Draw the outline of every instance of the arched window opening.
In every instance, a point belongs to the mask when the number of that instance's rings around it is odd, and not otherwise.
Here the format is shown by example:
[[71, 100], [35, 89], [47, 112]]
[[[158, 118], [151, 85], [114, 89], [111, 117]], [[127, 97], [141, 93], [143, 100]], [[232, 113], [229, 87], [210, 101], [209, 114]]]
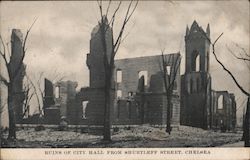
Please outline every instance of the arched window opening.
[[122, 91], [121, 90], [117, 90], [117, 99], [120, 99], [122, 96]]
[[170, 75], [171, 70], [171, 66], [166, 66], [167, 74], [168, 75]]
[[55, 98], [59, 98], [60, 96], [60, 87], [58, 85], [55, 89]]
[[148, 72], [146, 71], [140, 71], [138, 75], [139, 76], [139, 80], [143, 75], [144, 77], [144, 85], [146, 86], [147, 85], [148, 77]]
[[218, 99], [218, 109], [223, 109], [223, 95], [220, 95]]
[[196, 57], [195, 64], [196, 62], [195, 67], [195, 71], [200, 71], [200, 57], [199, 53]]
[[121, 83], [122, 81], [122, 70], [117, 70], [116, 75], [116, 79], [117, 83]]
[[87, 105], [89, 102], [90, 101], [82, 101], [82, 119], [87, 119], [86, 115], [86, 111]]

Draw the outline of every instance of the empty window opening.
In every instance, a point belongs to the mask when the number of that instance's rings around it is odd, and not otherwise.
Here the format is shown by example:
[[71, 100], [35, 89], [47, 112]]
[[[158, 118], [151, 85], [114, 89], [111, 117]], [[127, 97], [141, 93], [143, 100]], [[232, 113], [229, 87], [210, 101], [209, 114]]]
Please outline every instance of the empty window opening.
[[60, 96], [60, 87], [58, 85], [55, 89], [55, 98], [59, 98]]
[[195, 67], [195, 71], [200, 71], [200, 56], [199, 53], [196, 57], [196, 61], [195, 59], [196, 62]]
[[86, 116], [86, 112], [87, 104], [90, 102], [88, 101], [82, 101], [82, 119], [87, 119]]
[[122, 91], [121, 90], [117, 90], [117, 99], [120, 99], [122, 96]]
[[117, 83], [121, 83], [122, 81], [122, 71], [121, 70], [117, 70], [116, 75], [117, 76], [116, 79]]
[[218, 109], [223, 109], [223, 95], [220, 95], [218, 99]]
[[171, 70], [171, 66], [166, 66], [166, 70], [168, 75], [170, 75]]
[[139, 79], [142, 77], [144, 77], [144, 85], [147, 85], [148, 77], [148, 72], [146, 71], [140, 71], [139, 74]]
[[133, 96], [133, 92], [128, 92], [128, 96], [131, 97]]

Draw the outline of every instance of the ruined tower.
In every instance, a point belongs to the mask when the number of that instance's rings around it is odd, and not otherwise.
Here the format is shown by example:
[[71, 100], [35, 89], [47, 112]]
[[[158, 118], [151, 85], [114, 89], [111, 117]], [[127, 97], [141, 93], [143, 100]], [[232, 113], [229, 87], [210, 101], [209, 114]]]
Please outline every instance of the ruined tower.
[[25, 66], [22, 62], [23, 52], [23, 36], [22, 32], [18, 29], [14, 29], [12, 30], [11, 41], [11, 53], [10, 64], [11, 74], [10, 76], [14, 77], [13, 81], [13, 85], [12, 90], [14, 107], [15, 107], [16, 122], [19, 123], [22, 121], [23, 107], [24, 94], [23, 89], [23, 81], [25, 73]]
[[184, 75], [182, 75], [181, 104], [181, 123], [185, 125], [207, 129], [210, 125], [210, 118], [211, 106], [210, 108], [211, 100], [211, 77], [209, 73], [209, 58], [210, 44], [208, 39], [210, 36], [210, 28], [208, 23], [206, 32], [201, 28], [195, 20], [189, 30], [189, 27], [186, 28], [185, 43], [185, 56], [186, 62], [185, 66], [186, 70]]
[[[90, 52], [91, 53], [87, 54], [87, 65], [89, 69], [90, 77], [89, 81], [91, 89], [92, 88], [100, 88], [105, 86], [105, 79], [104, 60], [104, 52], [103, 39], [100, 27], [100, 21], [99, 24], [95, 26], [91, 33], [90, 48]], [[104, 18], [104, 22], [105, 28], [107, 28], [105, 32], [105, 39], [106, 45], [105, 47], [107, 51], [108, 58], [110, 59], [111, 54], [112, 50], [112, 35], [111, 30], [108, 25], [108, 22], [106, 18]]]
[[[96, 124], [103, 124], [104, 117], [105, 97], [104, 89], [105, 87], [105, 74], [104, 57], [105, 49], [107, 54], [107, 58], [110, 59], [112, 51], [112, 32], [110, 27], [109, 27], [107, 18], [103, 17], [104, 22], [99, 22], [94, 28], [91, 33], [90, 48], [90, 52], [87, 56], [87, 65], [89, 69], [90, 78], [89, 81], [90, 86], [87, 88], [83, 88], [78, 95], [78, 100], [83, 109], [82, 110], [82, 115], [80, 116], [85, 118], [81, 121], [85, 121], [81, 123]], [[105, 29], [105, 37], [104, 37], [101, 29], [101, 25], [104, 25]], [[112, 105], [111, 108], [112, 111]]]

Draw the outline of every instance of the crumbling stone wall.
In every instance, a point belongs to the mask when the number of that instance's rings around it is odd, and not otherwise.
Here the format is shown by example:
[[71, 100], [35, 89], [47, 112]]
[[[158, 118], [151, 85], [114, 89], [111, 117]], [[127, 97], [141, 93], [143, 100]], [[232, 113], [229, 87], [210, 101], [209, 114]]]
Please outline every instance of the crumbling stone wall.
[[181, 98], [181, 124], [196, 127], [207, 129], [209, 126], [210, 105], [211, 93], [211, 79], [210, 75], [205, 72], [194, 72], [192, 73], [186, 74], [182, 76], [181, 93], [182, 93]]
[[[228, 130], [232, 130], [235, 128], [236, 122], [236, 105], [234, 95], [229, 93], [226, 91], [213, 91], [212, 104], [212, 129], [216, 129], [224, 131]], [[223, 98], [222, 104], [222, 108], [219, 108], [219, 97]]]
[[[104, 107], [105, 103], [104, 94], [104, 89], [102, 88], [97, 88], [85, 87], [87, 88], [82, 88], [80, 92], [77, 95], [77, 104], [80, 108], [80, 111], [78, 116], [79, 120], [79, 124], [99, 125], [102, 125], [104, 121]], [[83, 119], [81, 118], [83, 113], [82, 106], [82, 102], [84, 101], [88, 101], [88, 103], [86, 109], [86, 119]], [[113, 113], [113, 109], [111, 107], [111, 113]], [[113, 114], [110, 115], [113, 116]], [[110, 95], [113, 96], [115, 95]], [[112, 103], [111, 105], [113, 105]]]
[[76, 93], [77, 82], [67, 81], [61, 81], [56, 83], [55, 82], [54, 88], [58, 87], [59, 89], [59, 98], [55, 97], [55, 105], [58, 106], [59, 106], [60, 112], [60, 117], [67, 120], [68, 121], [75, 116], [70, 114], [71, 112], [69, 111], [73, 109], [71, 108], [74, 107], [74, 104]]
[[77, 82], [69, 81], [60, 81], [54, 84], [49, 80], [45, 78], [45, 88], [44, 107], [44, 111], [45, 123], [50, 124], [58, 124], [60, 123], [62, 119], [69, 123], [72, 123], [79, 120], [75, 117], [75, 113], [77, 109], [76, 102], [75, 97], [76, 99], [76, 92]]

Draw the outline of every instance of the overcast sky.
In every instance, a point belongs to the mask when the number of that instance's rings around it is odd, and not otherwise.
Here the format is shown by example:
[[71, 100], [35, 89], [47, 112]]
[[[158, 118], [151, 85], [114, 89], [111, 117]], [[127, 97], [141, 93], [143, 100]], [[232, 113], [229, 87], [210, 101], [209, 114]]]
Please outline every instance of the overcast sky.
[[[250, 75], [245, 63], [237, 60], [228, 52], [226, 45], [238, 54], [241, 51], [235, 45], [235, 43], [246, 49], [249, 54], [249, 1], [240, 1], [173, 1], [172, 3], [165, 1], [143, 1], [139, 2], [138, 6], [126, 29], [126, 33], [129, 33], [118, 52], [117, 58], [122, 58], [152, 55], [159, 55], [162, 48], [165, 48], [166, 53], [180, 52], [183, 57], [181, 68], [182, 74], [184, 71], [185, 59], [184, 44], [184, 38], [186, 26], [190, 26], [195, 19], [202, 28], [206, 29], [208, 23], [210, 24], [211, 38], [213, 41], [223, 32], [224, 34], [217, 43], [216, 48], [218, 57], [232, 72], [243, 86], [249, 91], [250, 83]], [[89, 43], [91, 31], [97, 23], [99, 18], [98, 4], [94, 1], [90, 2], [84, 1], [68, 2], [64, 1], [60, 2], [56, 1], [36, 2], [6, 2], [4, 1], [0, 3], [0, 28], [1, 34], [6, 41], [8, 41], [13, 28], [20, 28], [24, 34], [36, 17], [38, 18], [31, 32], [27, 43], [28, 51], [24, 61], [27, 65], [27, 70], [30, 75], [40, 72], [45, 72], [46, 75], [52, 75], [54, 71], [67, 75], [66, 80], [73, 80], [78, 82], [78, 89], [84, 86], [88, 86], [88, 69], [86, 65], [86, 54], [89, 53]], [[212, 87], [216, 90], [226, 90], [235, 93], [239, 105], [245, 98], [233, 83], [232, 79], [228, 76], [216, 62], [212, 54], [210, 54], [210, 69], [212, 77]], [[119, 30], [121, 21], [128, 2], [124, 2], [117, 17], [115, 30]], [[117, 3], [114, 2], [111, 8], [111, 13]], [[239, 115], [242, 114], [242, 110], [240, 110]]]

